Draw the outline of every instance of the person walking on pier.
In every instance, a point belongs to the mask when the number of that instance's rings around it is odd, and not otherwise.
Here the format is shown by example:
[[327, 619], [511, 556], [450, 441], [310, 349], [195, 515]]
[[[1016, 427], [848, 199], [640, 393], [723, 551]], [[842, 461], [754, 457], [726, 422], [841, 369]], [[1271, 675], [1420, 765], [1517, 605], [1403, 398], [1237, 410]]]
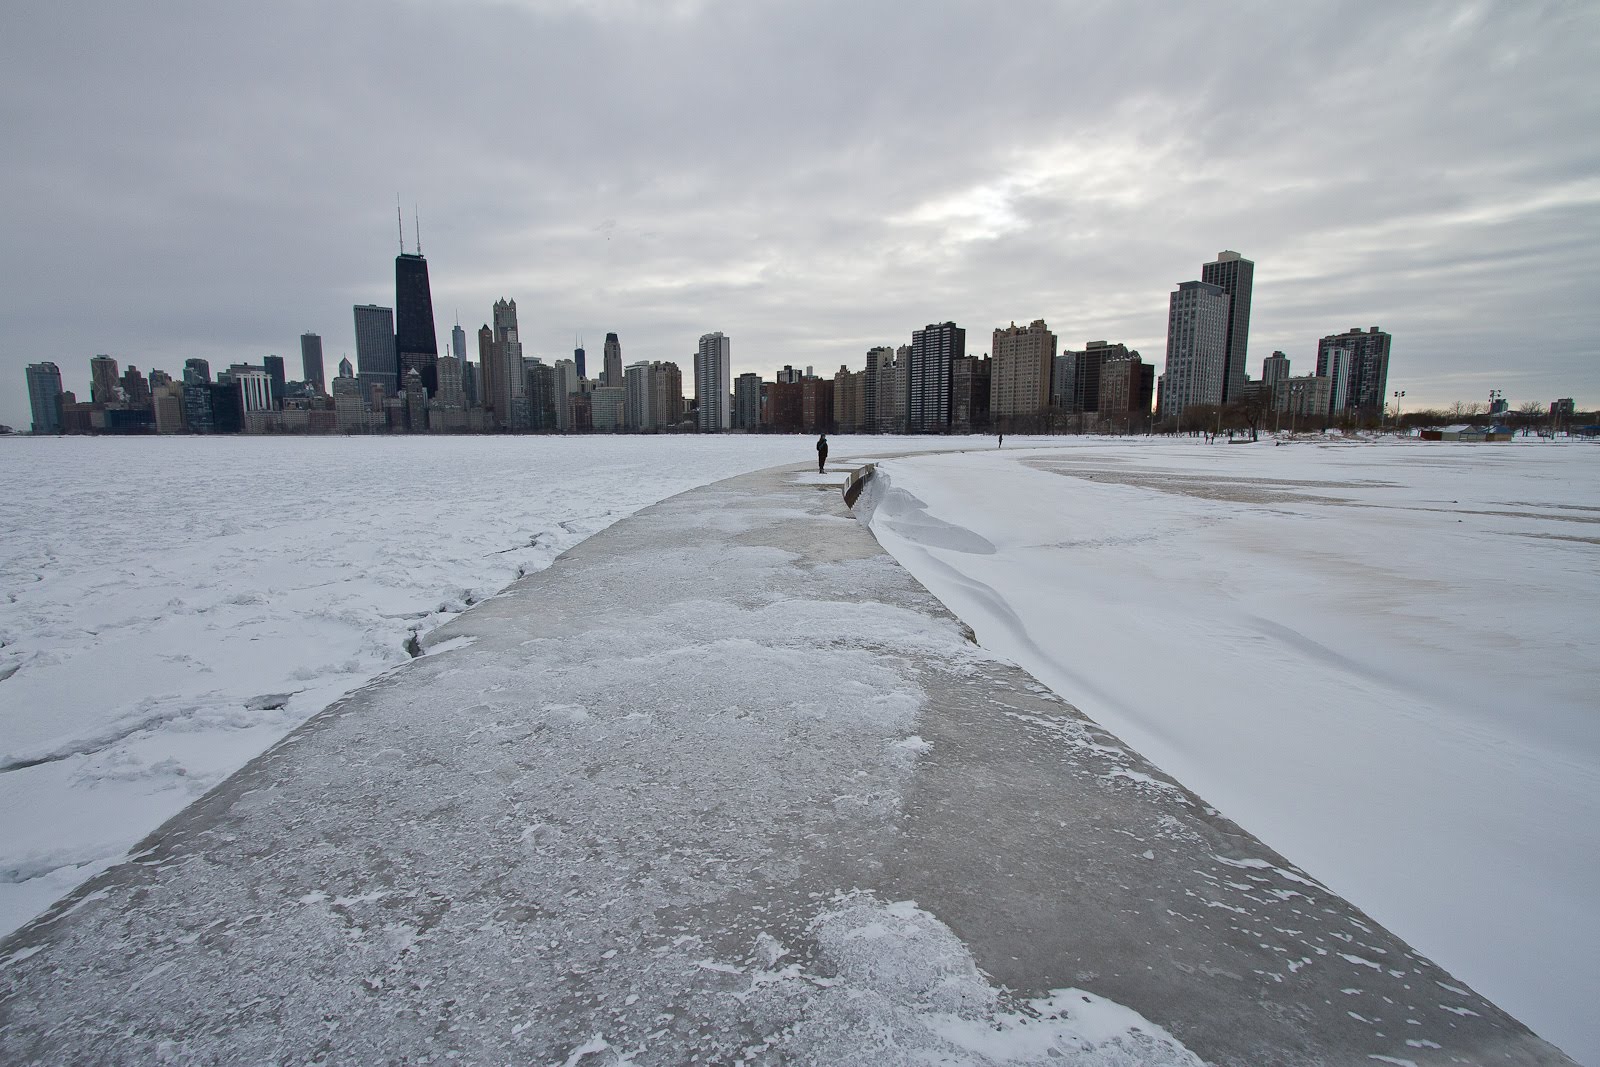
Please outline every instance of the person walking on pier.
[[816, 445], [816, 449], [818, 457], [818, 469], [819, 473], [825, 473], [825, 465], [828, 453], [828, 444], [825, 434], [820, 434]]

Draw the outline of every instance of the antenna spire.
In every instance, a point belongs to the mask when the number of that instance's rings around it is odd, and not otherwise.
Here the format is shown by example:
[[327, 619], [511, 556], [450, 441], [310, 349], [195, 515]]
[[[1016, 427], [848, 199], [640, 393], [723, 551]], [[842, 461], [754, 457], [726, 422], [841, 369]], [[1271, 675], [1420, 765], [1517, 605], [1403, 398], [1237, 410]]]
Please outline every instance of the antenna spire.
[[401, 209], [399, 193], [396, 198], [397, 222], [397, 229], [399, 233], [400, 249], [401, 254], [404, 255], [403, 228], [403, 223], [401, 213]]
[[417, 255], [422, 255], [420, 240], [420, 213], [419, 209], [414, 203], [414, 229], [416, 240]]

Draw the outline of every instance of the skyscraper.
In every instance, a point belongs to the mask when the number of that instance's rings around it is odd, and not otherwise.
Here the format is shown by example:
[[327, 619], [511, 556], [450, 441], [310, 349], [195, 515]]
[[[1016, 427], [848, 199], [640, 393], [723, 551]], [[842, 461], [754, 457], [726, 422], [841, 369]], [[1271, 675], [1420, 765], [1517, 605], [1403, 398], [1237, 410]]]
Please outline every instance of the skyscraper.
[[1049, 406], [1053, 362], [1057, 352], [1057, 338], [1042, 319], [1035, 320], [1027, 327], [1017, 327], [1014, 322], [1009, 328], [993, 330], [989, 412], [999, 427], [1006, 428], [1012, 418], [1040, 415]]
[[61, 400], [62, 388], [59, 368], [51, 361], [26, 366], [26, 375], [32, 418], [32, 434], [55, 434], [63, 432]]
[[1229, 402], [1242, 399], [1246, 375], [1247, 346], [1252, 292], [1254, 263], [1235, 252], [1226, 250], [1219, 253], [1217, 259], [1202, 266], [1201, 281], [1220, 287], [1231, 298], [1225, 327], [1224, 346], [1225, 357], [1221, 402]]
[[478, 388], [480, 405], [490, 414], [489, 423], [491, 428], [499, 424], [499, 416], [496, 407], [497, 388], [496, 383], [499, 359], [492, 327], [484, 323], [478, 332], [479, 376]]
[[753, 430], [759, 428], [761, 415], [761, 393], [762, 383], [759, 375], [752, 372], [741, 373], [734, 383], [734, 403], [732, 427], [736, 429]]
[[646, 360], [624, 368], [624, 428], [635, 432], [653, 428], [651, 366]]
[[437, 340], [426, 259], [420, 253], [410, 254], [402, 252], [395, 260], [395, 344], [401, 380], [412, 367], [418, 370], [423, 388], [429, 395], [437, 391]]
[[303, 379], [319, 397], [327, 394], [323, 360], [322, 343], [320, 335], [308, 332], [301, 335], [300, 339], [302, 359]]
[[1274, 396], [1278, 383], [1290, 377], [1290, 361], [1283, 351], [1274, 351], [1271, 356], [1263, 361], [1262, 385], [1269, 400]]
[[1346, 411], [1368, 417], [1380, 415], [1386, 402], [1387, 375], [1392, 337], [1374, 325], [1365, 331], [1354, 327], [1345, 333], [1326, 336], [1319, 341], [1317, 376], [1333, 378], [1334, 351], [1347, 352], [1344, 374], [1347, 387], [1340, 393], [1336, 389], [1332, 414], [1339, 415]]
[[[731, 429], [731, 340], [719, 331], [700, 336], [694, 367], [694, 379], [697, 402], [697, 429], [701, 432], [719, 432]], [[610, 346], [615, 337], [608, 334], [608, 365], [610, 358]]]
[[398, 394], [399, 380], [393, 312], [390, 308], [373, 305], [355, 305], [354, 310], [354, 324], [356, 344], [358, 376], [364, 384], [381, 384], [386, 396]]
[[524, 405], [518, 403], [526, 398], [526, 382], [515, 301], [501, 298], [493, 306], [495, 368], [493, 386], [494, 407], [500, 424], [508, 429], [526, 430]]
[[586, 377], [586, 353], [584, 348], [580, 345], [574, 349], [574, 356], [573, 361], [577, 378], [581, 379]]
[[1165, 368], [1161, 393], [1162, 417], [1180, 416], [1189, 407], [1195, 405], [1216, 405], [1222, 403], [1229, 301], [1228, 294], [1219, 286], [1201, 281], [1182, 282], [1169, 298], [1169, 325]]
[[603, 360], [602, 385], [620, 387], [623, 383], [622, 375], [623, 371], [620, 342], [616, 333], [608, 332], [605, 339]]
[[286, 375], [284, 362], [281, 356], [271, 354], [263, 357], [263, 366], [271, 380], [271, 397], [273, 409], [282, 409], [286, 388]]
[[465, 365], [467, 361], [466, 342], [466, 336], [464, 331], [457, 320], [453, 327], [451, 345], [453, 355]]
[[98, 404], [116, 403], [120, 398], [117, 360], [104, 354], [92, 357], [90, 361], [91, 379], [91, 402]]
[[913, 433], [944, 432], [948, 429], [951, 417], [951, 374], [953, 360], [965, 357], [965, 331], [950, 321], [940, 324], [933, 324], [913, 332], [907, 379], [906, 430]]

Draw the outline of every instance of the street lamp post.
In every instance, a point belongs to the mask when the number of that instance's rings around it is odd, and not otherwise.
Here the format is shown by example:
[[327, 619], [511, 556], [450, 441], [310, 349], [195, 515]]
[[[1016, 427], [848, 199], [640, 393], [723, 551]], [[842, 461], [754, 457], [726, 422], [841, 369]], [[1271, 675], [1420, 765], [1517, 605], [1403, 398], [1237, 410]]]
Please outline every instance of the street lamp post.
[[1400, 419], [1400, 410], [1401, 406], [1400, 401], [1404, 398], [1406, 394], [1405, 390], [1398, 390], [1393, 393], [1395, 401], [1395, 412], [1394, 416], [1397, 429], [1399, 429]]

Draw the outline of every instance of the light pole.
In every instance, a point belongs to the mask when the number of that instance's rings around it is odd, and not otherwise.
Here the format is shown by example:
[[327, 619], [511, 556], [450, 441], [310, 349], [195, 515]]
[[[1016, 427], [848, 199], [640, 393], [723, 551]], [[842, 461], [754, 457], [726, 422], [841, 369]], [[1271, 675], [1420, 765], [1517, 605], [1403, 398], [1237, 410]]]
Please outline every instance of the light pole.
[[1404, 390], [1398, 390], [1393, 393], [1395, 401], [1395, 413], [1394, 415], [1396, 428], [1399, 429], [1400, 421], [1400, 400], [1405, 397], [1406, 393]]
[[1489, 395], [1490, 401], [1489, 412], [1491, 429], [1494, 424], [1495, 409], [1499, 401], [1503, 400], [1505, 394], [1503, 390], [1495, 389], [1491, 389]]

